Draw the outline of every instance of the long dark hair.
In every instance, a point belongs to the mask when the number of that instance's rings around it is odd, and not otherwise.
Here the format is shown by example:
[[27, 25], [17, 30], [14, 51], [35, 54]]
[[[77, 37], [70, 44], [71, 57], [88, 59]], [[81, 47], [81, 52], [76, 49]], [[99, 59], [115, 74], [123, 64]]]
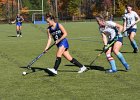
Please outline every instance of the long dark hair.
[[48, 19], [53, 20], [55, 21], [55, 17], [52, 15], [47, 13], [46, 15], [46, 19], [50, 18]]

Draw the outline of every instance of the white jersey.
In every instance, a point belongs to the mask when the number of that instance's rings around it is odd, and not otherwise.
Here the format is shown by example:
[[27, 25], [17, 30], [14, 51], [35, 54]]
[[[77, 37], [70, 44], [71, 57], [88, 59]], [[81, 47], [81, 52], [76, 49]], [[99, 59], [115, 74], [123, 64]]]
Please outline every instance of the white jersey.
[[100, 32], [105, 34], [108, 38], [108, 41], [110, 41], [114, 39], [114, 38], [117, 34], [117, 32], [116, 23], [115, 23], [111, 21], [106, 21], [105, 23], [105, 27], [99, 27]]
[[[129, 12], [131, 13], [126, 13], [123, 18], [124, 18], [124, 19], [126, 22], [126, 28], [128, 28], [133, 24], [135, 23], [136, 19], [140, 18], [139, 17], [138, 14], [134, 11]], [[137, 25], [134, 25], [133, 28], [137, 28]]]

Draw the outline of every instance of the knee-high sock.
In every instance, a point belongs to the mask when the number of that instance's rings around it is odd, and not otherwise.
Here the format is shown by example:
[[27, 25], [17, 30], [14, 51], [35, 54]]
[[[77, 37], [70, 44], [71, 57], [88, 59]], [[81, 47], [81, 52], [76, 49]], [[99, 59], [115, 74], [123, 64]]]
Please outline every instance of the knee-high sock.
[[55, 62], [54, 69], [57, 70], [61, 62], [61, 57], [57, 57]]
[[108, 62], [109, 60], [110, 66], [111, 64], [111, 69], [115, 71], [117, 70], [114, 58], [110, 56], [112, 55], [108, 54], [106, 55]]
[[18, 30], [17, 33], [18, 36], [20, 34]]
[[138, 48], [137, 44], [135, 40], [132, 40], [131, 43], [131, 47], [132, 45], [133, 49]]
[[118, 70], [116, 68], [115, 60], [110, 60], [109, 62], [111, 66], [111, 69], [114, 71]]
[[125, 67], [125, 68], [129, 67], [129, 66], [122, 54], [122, 53], [119, 52], [117, 55], [118, 58]]
[[111, 64], [111, 68], [114, 72], [115, 71], [117, 70], [114, 58], [113, 60], [109, 60], [110, 66]]
[[79, 67], [80, 68], [84, 66], [74, 58], [70, 61], [70, 62]]
[[19, 30], [19, 34], [22, 35], [21, 30]]

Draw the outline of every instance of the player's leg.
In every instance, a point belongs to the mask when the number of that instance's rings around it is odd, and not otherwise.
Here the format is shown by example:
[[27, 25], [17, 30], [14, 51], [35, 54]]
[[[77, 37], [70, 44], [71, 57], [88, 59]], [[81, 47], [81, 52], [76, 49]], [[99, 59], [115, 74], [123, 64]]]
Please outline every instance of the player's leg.
[[134, 39], [135, 34], [136, 35], [135, 31], [133, 31], [129, 34], [129, 38], [132, 48], [133, 46], [134, 51], [132, 52], [137, 53], [138, 51], [138, 47], [136, 41]]
[[18, 25], [16, 25], [16, 28], [17, 36], [18, 38], [20, 33], [19, 32], [20, 29]]
[[62, 55], [66, 49], [64, 46], [60, 46], [62, 47], [59, 47], [56, 55], [56, 59], [54, 67], [55, 70], [57, 70], [61, 62], [61, 59]]
[[57, 70], [61, 62], [61, 57], [65, 50], [69, 48], [69, 45], [67, 39], [66, 38], [64, 39], [57, 44], [58, 49], [56, 55], [56, 60], [54, 66], [54, 68], [52, 69], [49, 68], [47, 69], [56, 75], [57, 74]]
[[106, 53], [106, 57], [109, 62], [111, 66], [111, 69], [110, 69], [105, 72], [110, 73], [117, 72], [117, 70], [114, 58], [111, 56], [112, 47], [110, 48], [109, 49]]
[[80, 68], [81, 69], [77, 72], [80, 73], [81, 73], [87, 70], [87, 68], [74, 58], [70, 55], [68, 50], [66, 50], [63, 54], [64, 57], [69, 61]]
[[129, 70], [129, 66], [124, 57], [123, 56], [123, 55], [120, 51], [121, 46], [122, 48], [122, 42], [121, 41], [117, 41], [114, 45], [113, 47], [113, 51], [118, 58], [124, 66], [126, 70]]
[[61, 62], [61, 58], [63, 53], [66, 49], [63, 45], [62, 46], [58, 48], [56, 55], [56, 60], [55, 61], [54, 68], [48, 68], [49, 71], [51, 71], [51, 73], [54, 73], [52, 74], [57, 75], [57, 71], [59, 66]]
[[22, 36], [22, 31], [21, 33], [22, 26], [20, 24], [19, 29], [19, 34], [21, 38]]

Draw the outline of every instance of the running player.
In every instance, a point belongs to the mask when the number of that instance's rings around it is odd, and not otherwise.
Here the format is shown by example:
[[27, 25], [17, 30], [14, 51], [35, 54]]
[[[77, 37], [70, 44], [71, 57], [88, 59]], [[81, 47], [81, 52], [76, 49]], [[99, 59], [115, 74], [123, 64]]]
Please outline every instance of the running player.
[[16, 19], [11, 23], [16, 23], [16, 27], [17, 37], [22, 37], [21, 29], [22, 27], [22, 22], [24, 21], [23, 17], [19, 14], [17, 14]]
[[[103, 50], [105, 50], [106, 55], [107, 59], [109, 62], [111, 66], [111, 69], [110, 69], [105, 72], [112, 73], [117, 72], [117, 70], [114, 58], [112, 57], [111, 52], [113, 51], [116, 56], [117, 56], [120, 61], [124, 66], [126, 70], [129, 70], [129, 66], [125, 59], [120, 51], [120, 49], [122, 46], [122, 42], [123, 40], [121, 32], [122, 32], [123, 28], [123, 26], [112, 21], [105, 21], [103, 17], [99, 16], [97, 17], [96, 18], [97, 22], [99, 26], [99, 29], [101, 33], [103, 42], [104, 43], [104, 47]], [[114, 41], [115, 40], [116, 40], [116, 41], [113, 46], [112, 45], [109, 49], [108, 46], [112, 41]]]
[[70, 55], [68, 50], [69, 46], [67, 39], [66, 40], [67, 33], [64, 27], [59, 23], [55, 22], [55, 18], [51, 15], [46, 15], [46, 19], [49, 25], [47, 32], [48, 34], [48, 41], [45, 49], [46, 51], [49, 47], [51, 43], [52, 38], [51, 40], [51, 38], [52, 36], [56, 44], [58, 49], [56, 55], [56, 60], [54, 66], [54, 68], [47, 68], [47, 69], [46, 73], [48, 71], [52, 73], [53, 75], [57, 75], [57, 71], [59, 66], [61, 62], [61, 59], [62, 55], [69, 61], [79, 67], [81, 69], [77, 72], [80, 73], [81, 73], [87, 70], [87, 68], [83, 65], [80, 63], [74, 58]]
[[123, 20], [124, 18], [124, 30], [125, 30], [131, 26], [134, 26], [127, 31], [127, 32], [132, 48], [133, 46], [134, 51], [132, 52], [137, 53], [139, 51], [136, 41], [135, 42], [134, 38], [136, 34], [137, 29], [137, 25], [135, 25], [136, 23], [140, 21], [140, 17], [138, 15], [135, 11], [132, 11], [132, 6], [131, 5], [127, 5], [126, 8], [127, 12], [128, 13], [124, 14]]

